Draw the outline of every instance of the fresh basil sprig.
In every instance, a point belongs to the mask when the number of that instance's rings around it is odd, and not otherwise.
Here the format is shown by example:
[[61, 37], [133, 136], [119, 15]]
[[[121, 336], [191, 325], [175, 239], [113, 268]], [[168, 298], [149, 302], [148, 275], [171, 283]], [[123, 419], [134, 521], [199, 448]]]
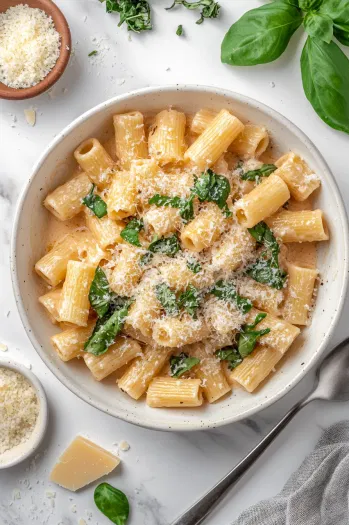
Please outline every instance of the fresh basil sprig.
[[82, 199], [82, 203], [87, 207], [99, 218], [104, 217], [107, 213], [107, 204], [100, 196], [95, 194], [94, 192], [96, 185], [92, 184], [90, 192]]
[[214, 172], [210, 169], [208, 169], [200, 176], [202, 177], [196, 179], [194, 186], [192, 189], [192, 193], [198, 197], [200, 202], [206, 201], [215, 203], [223, 212], [226, 217], [230, 217], [232, 214], [229, 209], [226, 202], [230, 192], [230, 184], [227, 178]]
[[170, 361], [170, 366], [171, 376], [178, 378], [198, 364], [200, 363], [200, 359], [195, 357], [190, 357], [186, 352], [182, 352], [177, 356], [171, 356]]
[[222, 62], [232, 65], [247, 66], [268, 63], [278, 58], [285, 50], [293, 34], [302, 23], [309, 36], [303, 49], [301, 59], [301, 67], [303, 86], [307, 98], [320, 118], [332, 128], [349, 133], [349, 60], [332, 39], [333, 35], [344, 45], [349, 46], [349, 0], [276, 0], [270, 3], [247, 12], [235, 23], [231, 26], [222, 43], [221, 56]]
[[120, 236], [129, 243], [135, 246], [140, 247], [142, 246], [139, 240], [139, 232], [144, 228], [144, 224], [142, 219], [133, 218], [133, 219], [129, 221], [125, 228], [120, 232]]
[[255, 281], [266, 284], [275, 289], [282, 289], [286, 283], [287, 273], [280, 269], [278, 257], [279, 257], [280, 249], [278, 242], [270, 229], [265, 222], [260, 222], [255, 227], [248, 229], [249, 233], [255, 238], [259, 245], [263, 245], [266, 249], [254, 263], [247, 267], [246, 274], [253, 278]]
[[148, 250], [153, 253], [159, 253], [167, 255], [173, 257], [181, 248], [177, 237], [174, 233], [174, 235], [167, 237], [162, 237], [160, 238], [156, 236], [150, 244]]
[[173, 4], [165, 10], [170, 10], [177, 5], [181, 5], [190, 10], [194, 10], [202, 8], [200, 15], [200, 19], [196, 20], [196, 24], [202, 24], [205, 18], [217, 18], [219, 13], [220, 7], [219, 3], [214, 0], [201, 0], [190, 2], [186, 0], [174, 0]]
[[169, 197], [164, 195], [156, 194], [147, 202], [155, 205], [159, 207], [163, 206], [177, 208], [179, 209], [179, 213], [184, 223], [191, 221], [194, 217], [194, 210], [193, 203], [194, 195], [187, 199], [185, 199], [178, 197]]
[[260, 181], [260, 178], [265, 177], [267, 177], [277, 169], [277, 167], [273, 164], [263, 164], [259, 169], [251, 170], [241, 174], [240, 176], [242, 180], [249, 181], [256, 181], [258, 185]]
[[211, 293], [218, 298], [227, 302], [235, 304], [238, 309], [244, 314], [249, 312], [252, 308], [252, 304], [250, 300], [243, 297], [239, 295], [234, 284], [228, 281], [219, 280], [211, 290]]
[[222, 361], [227, 361], [228, 365], [228, 368], [231, 370], [235, 369], [238, 365], [242, 363], [243, 359], [240, 354], [237, 348], [232, 346], [228, 346], [218, 350], [215, 355]]
[[[106, 0], [106, 8], [107, 13], [111, 13], [116, 12], [120, 14], [120, 20], [118, 26], [119, 27], [125, 22], [129, 31], [139, 33], [143, 31], [152, 29], [150, 6], [148, 0]], [[99, 0], [102, 4], [105, 0]]]
[[156, 285], [155, 290], [156, 297], [163, 307], [167, 314], [172, 316], [178, 315], [179, 311], [179, 307], [177, 301], [176, 294], [164, 283]]
[[125, 525], [128, 518], [130, 509], [128, 499], [124, 493], [107, 483], [101, 483], [96, 488], [94, 492], [94, 500], [97, 507], [110, 521], [116, 525]]
[[259, 338], [271, 332], [269, 327], [262, 330], [255, 330], [256, 326], [268, 315], [265, 313], [258, 313], [253, 324], [247, 324], [243, 325], [239, 334], [238, 339], [238, 351], [242, 358], [244, 358], [251, 353], [254, 349], [256, 345]]

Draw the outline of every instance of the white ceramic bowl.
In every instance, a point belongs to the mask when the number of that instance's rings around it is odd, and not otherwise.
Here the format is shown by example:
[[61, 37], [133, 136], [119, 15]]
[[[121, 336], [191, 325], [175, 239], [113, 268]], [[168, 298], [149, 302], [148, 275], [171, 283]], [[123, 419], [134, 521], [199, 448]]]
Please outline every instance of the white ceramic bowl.
[[28, 440], [21, 444], [5, 452], [4, 454], [0, 455], [0, 470], [11, 467], [20, 463], [26, 459], [38, 448], [41, 443], [46, 431], [48, 419], [48, 412], [46, 396], [41, 384], [37, 378], [29, 369], [22, 365], [11, 360], [0, 358], [0, 367], [4, 367], [19, 373], [24, 376], [33, 387], [37, 396], [39, 404], [39, 412], [36, 424]]
[[[342, 306], [347, 286], [348, 260], [348, 231], [346, 214], [337, 185], [322, 156], [308, 138], [292, 123], [275, 111], [256, 101], [232, 92], [204, 86], [172, 86], [146, 89], [117, 97], [95, 107], [77, 119], [58, 135], [44, 153], [36, 165], [19, 202], [14, 227], [12, 243], [12, 270], [15, 295], [22, 321], [30, 339], [43, 360], [60, 381], [81, 398], [96, 407], [112, 415], [139, 425], [162, 430], [194, 430], [219, 426], [240, 420], [256, 413], [285, 395], [321, 357], [337, 322]], [[34, 275], [33, 265], [43, 254], [48, 213], [42, 205], [43, 197], [69, 177], [73, 163], [72, 154], [79, 143], [91, 136], [104, 137], [111, 127], [113, 114], [133, 110], [152, 113], [170, 105], [179, 108], [190, 114], [201, 108], [221, 109], [226, 107], [242, 120], [265, 125], [270, 132], [276, 154], [292, 150], [300, 154], [321, 177], [323, 184], [317, 198], [316, 206], [321, 207], [325, 212], [331, 236], [330, 243], [320, 243], [318, 263], [323, 281], [319, 289], [312, 325], [302, 333], [297, 343], [283, 360], [276, 373], [253, 395], [236, 388], [230, 396], [213, 405], [206, 405], [199, 409], [151, 409], [142, 402], [136, 402], [117, 389], [114, 380], [99, 383], [94, 380], [86, 368], [76, 360], [67, 364], [62, 362], [51, 347], [49, 339], [57, 330], [47, 318], [37, 300], [41, 290], [40, 280]]]

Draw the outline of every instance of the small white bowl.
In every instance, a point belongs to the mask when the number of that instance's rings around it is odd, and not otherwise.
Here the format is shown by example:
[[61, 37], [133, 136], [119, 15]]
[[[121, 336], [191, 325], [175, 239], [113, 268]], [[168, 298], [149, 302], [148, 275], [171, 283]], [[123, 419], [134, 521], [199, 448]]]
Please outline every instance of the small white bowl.
[[0, 455], [0, 470], [11, 467], [20, 463], [26, 459], [38, 448], [42, 441], [47, 427], [48, 419], [47, 399], [43, 387], [35, 375], [23, 365], [13, 362], [13, 361], [1, 358], [0, 361], [0, 368], [7, 368], [19, 373], [24, 376], [33, 387], [37, 396], [39, 403], [39, 412], [36, 424], [31, 435], [28, 440], [22, 443]]
[[[149, 428], [176, 431], [198, 430], [220, 426], [250, 417], [279, 399], [298, 383], [304, 375], [323, 356], [340, 315], [348, 284], [348, 223], [341, 195], [335, 180], [321, 154], [310, 140], [292, 123], [277, 112], [257, 101], [231, 91], [205, 86], [175, 85], [171, 86], [148, 88], [116, 97], [95, 107], [78, 118], [63, 130], [45, 150], [35, 166], [19, 201], [13, 229], [11, 260], [14, 293], [21, 318], [28, 335], [36, 350], [50, 369], [60, 381], [83, 400], [113, 416]], [[78, 359], [67, 363], [61, 361], [50, 343], [50, 337], [59, 330], [46, 316], [44, 310], [36, 298], [43, 293], [42, 283], [33, 271], [35, 262], [43, 255], [47, 238], [48, 211], [42, 206], [42, 201], [47, 194], [70, 177], [74, 168], [73, 150], [84, 140], [95, 136], [103, 141], [113, 131], [112, 114], [137, 110], [152, 114], [171, 105], [188, 113], [193, 113], [203, 107], [218, 111], [225, 107], [245, 122], [265, 125], [270, 133], [276, 156], [291, 150], [301, 155], [322, 179], [322, 190], [316, 193], [315, 206], [324, 210], [331, 237], [330, 243], [319, 243], [318, 264], [323, 283], [319, 288], [312, 324], [303, 331], [301, 336], [266, 383], [252, 395], [238, 388], [219, 402], [198, 408], [170, 409], [151, 409], [143, 401], [137, 402], [117, 389], [114, 378], [104, 382], [97, 382]]]

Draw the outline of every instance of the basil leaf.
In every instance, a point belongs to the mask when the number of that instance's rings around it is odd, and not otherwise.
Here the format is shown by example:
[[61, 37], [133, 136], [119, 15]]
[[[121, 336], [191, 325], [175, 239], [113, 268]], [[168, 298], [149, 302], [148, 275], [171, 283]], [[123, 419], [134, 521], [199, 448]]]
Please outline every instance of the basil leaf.
[[246, 274], [256, 281], [260, 283], [269, 285], [271, 288], [280, 289], [284, 288], [287, 277], [286, 273], [278, 267], [273, 258], [267, 259], [265, 252], [261, 257], [256, 260], [252, 265], [247, 268]]
[[177, 303], [177, 299], [175, 293], [164, 283], [156, 285], [155, 290], [156, 296], [158, 300], [166, 311], [167, 315], [178, 315], [179, 311], [179, 307]]
[[260, 168], [255, 170], [251, 170], [241, 174], [241, 179], [244, 180], [255, 181], [259, 184], [261, 176], [262, 177], [267, 177], [277, 169], [277, 167], [273, 164], [263, 164]]
[[234, 284], [228, 281], [220, 280], [215, 285], [210, 292], [218, 298], [231, 303], [235, 304], [238, 309], [244, 314], [251, 310], [252, 304], [250, 300], [243, 297], [238, 294], [236, 288]]
[[178, 299], [178, 303], [179, 307], [184, 308], [193, 318], [197, 319], [197, 310], [199, 306], [200, 302], [200, 295], [198, 289], [192, 285], [189, 285], [185, 291], [181, 293]]
[[120, 26], [125, 22], [126, 22], [128, 30], [139, 33], [139, 32], [152, 29], [150, 7], [147, 0], [106, 0], [106, 11], [109, 13], [118, 12], [120, 15], [120, 20], [118, 26]]
[[88, 55], [88, 57], [94, 56], [98, 54], [98, 51], [96, 50], [91, 51]]
[[143, 267], [149, 264], [153, 258], [154, 254], [150, 252], [146, 252], [140, 259], [139, 264], [142, 268]]
[[326, 0], [321, 6], [319, 10], [320, 13], [327, 15], [333, 20], [334, 28], [334, 36], [344, 45], [349, 46], [349, 0]]
[[228, 363], [228, 368], [231, 370], [235, 369], [238, 365], [242, 363], [243, 359], [240, 354], [237, 348], [235, 348], [231, 346], [220, 349], [220, 350], [217, 351], [215, 355], [222, 361], [227, 361]]
[[122, 308], [116, 309], [112, 314], [110, 310], [103, 318], [98, 320], [91, 336], [84, 345], [84, 350], [87, 352], [98, 356], [103, 354], [107, 351], [108, 347], [114, 343], [116, 337], [122, 329], [127, 316], [129, 307], [131, 303], [130, 299]]
[[299, 8], [303, 10], [304, 11], [314, 11], [318, 10], [323, 2], [323, 0], [299, 0]]
[[168, 255], [172, 257], [181, 249], [178, 239], [176, 235], [171, 235], [173, 236], [159, 238], [156, 236], [149, 246], [148, 250], [153, 253], [159, 253]]
[[308, 37], [301, 56], [301, 66], [303, 86], [307, 98], [320, 118], [327, 124], [333, 128], [344, 132], [349, 133], [349, 60], [336, 44], [333, 41], [329, 44], [317, 39], [313, 39]]
[[293, 34], [302, 23], [302, 16], [300, 10], [288, 3], [276, 1], [262, 6], [247, 12], [235, 23], [231, 27], [223, 39], [221, 50], [221, 62], [232, 65], [249, 66], [271, 62], [279, 58], [286, 48]]
[[183, 27], [184, 26], [180, 25], [177, 27], [176, 34], [176, 35], [181, 36], [183, 35]]
[[247, 229], [249, 232], [256, 241], [260, 244], [264, 245], [266, 249], [270, 251], [272, 255], [276, 260], [277, 264], [278, 263], [277, 259], [280, 251], [279, 245], [274, 235], [266, 223], [262, 221], [252, 228]]
[[116, 525], [125, 525], [129, 515], [129, 503], [125, 494], [107, 483], [101, 483], [96, 488], [94, 492], [94, 500], [97, 507], [110, 521]]
[[192, 192], [193, 194], [198, 196], [200, 202], [208, 201], [217, 204], [219, 208], [223, 210], [223, 212], [227, 217], [232, 215], [226, 203], [230, 193], [230, 184], [227, 178], [221, 175], [216, 174], [210, 168], [203, 173], [201, 177], [196, 180]]
[[196, 22], [196, 24], [202, 24], [205, 18], [217, 18], [219, 13], [220, 7], [219, 3], [214, 0], [201, 0], [190, 2], [186, 0], [174, 0], [173, 4], [165, 10], [170, 10], [177, 5], [182, 5], [186, 8], [190, 10], [198, 9], [202, 7], [201, 14], [200, 18]]
[[195, 274], [199, 273], [202, 269], [202, 268], [201, 264], [197, 261], [193, 259], [189, 261], [187, 261], [187, 267]]
[[330, 44], [333, 36], [333, 23], [330, 17], [327, 15], [311, 11], [305, 16], [303, 24], [306, 31], [311, 37], [320, 39]]
[[103, 201], [101, 197], [95, 194], [94, 195], [95, 184], [92, 184], [90, 192], [82, 199], [82, 203], [87, 207], [99, 218], [100, 218], [104, 217], [107, 213], [107, 204]]
[[178, 208], [180, 215], [185, 223], [188, 222], [194, 218], [194, 210], [193, 203], [194, 195], [188, 199], [183, 199], [179, 197], [170, 197], [163, 195], [157, 194], [148, 200], [149, 204], [153, 204], [159, 207], [162, 206], [170, 206], [174, 208]]
[[112, 296], [109, 286], [108, 280], [102, 268], [98, 266], [95, 272], [94, 278], [91, 285], [89, 293], [89, 300], [92, 307], [97, 313], [98, 317], [102, 317], [106, 314], [109, 309]]
[[140, 247], [142, 246], [139, 240], [139, 232], [144, 228], [144, 224], [142, 219], [133, 218], [128, 224], [127, 224], [125, 228], [121, 231], [120, 236], [125, 240], [131, 244], [135, 246]]
[[193, 357], [189, 357], [189, 355], [183, 352], [176, 356], [171, 356], [170, 360], [170, 364], [171, 376], [178, 378], [195, 366], [200, 363], [200, 359]]
[[244, 325], [241, 330], [239, 334], [238, 345], [238, 351], [242, 358], [244, 358], [251, 353], [254, 349], [256, 345], [259, 338], [266, 334], [270, 333], [270, 328], [257, 331], [253, 329], [265, 318], [267, 314], [263, 313], [259, 313], [256, 317], [254, 323], [250, 325], [248, 324]]

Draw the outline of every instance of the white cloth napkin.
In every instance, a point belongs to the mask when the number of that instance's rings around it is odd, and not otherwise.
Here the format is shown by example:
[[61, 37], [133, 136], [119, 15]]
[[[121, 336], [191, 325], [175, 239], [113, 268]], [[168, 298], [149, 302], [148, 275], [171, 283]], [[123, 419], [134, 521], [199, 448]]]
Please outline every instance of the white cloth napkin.
[[231, 525], [349, 525], [349, 421], [344, 421], [336, 424], [325, 430], [315, 449], [305, 460], [300, 467], [290, 478], [283, 489], [276, 497], [260, 502], [242, 513], [240, 517]]

